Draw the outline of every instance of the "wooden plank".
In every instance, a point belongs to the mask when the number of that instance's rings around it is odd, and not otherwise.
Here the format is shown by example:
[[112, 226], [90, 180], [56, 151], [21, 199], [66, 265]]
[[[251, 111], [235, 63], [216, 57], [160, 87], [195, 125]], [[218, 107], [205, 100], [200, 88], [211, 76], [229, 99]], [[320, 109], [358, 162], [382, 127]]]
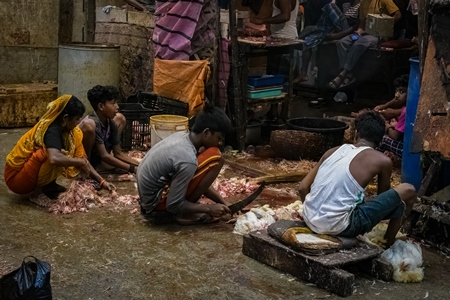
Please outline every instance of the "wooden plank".
[[230, 106], [232, 107], [231, 118], [233, 122], [234, 128], [235, 142], [237, 149], [242, 150], [245, 148], [245, 130], [244, 115], [247, 111], [243, 111], [243, 101], [241, 85], [241, 65], [239, 51], [236, 17], [236, 0], [230, 0], [229, 7], [230, 24], [229, 26], [231, 42], [231, 71], [233, 79], [233, 95], [230, 100]]
[[311, 262], [317, 263], [325, 267], [334, 268], [357, 263], [366, 260], [375, 258], [384, 251], [380, 248], [360, 241], [354, 248], [340, 251], [324, 255], [316, 256], [307, 255], [301, 252], [295, 251], [269, 236], [266, 230], [260, 230], [249, 233], [249, 236], [261, 243], [273, 245], [285, 251], [291, 251]]
[[282, 271], [287, 272], [303, 280], [311, 282], [324, 289], [343, 297], [349, 296], [353, 294], [354, 275], [346, 271], [339, 269], [330, 268], [320, 264], [313, 260], [309, 260], [309, 256], [296, 252], [285, 246], [268, 237], [267, 232], [256, 232], [244, 236], [243, 241], [243, 254], [252, 258]]
[[417, 194], [417, 197], [421, 197], [425, 195], [433, 178], [436, 173], [440, 168], [442, 163], [442, 161], [439, 157], [435, 157], [433, 158], [432, 159], [432, 163], [429, 168], [425, 176], [422, 181], [421, 185]]
[[261, 176], [254, 179], [252, 180], [259, 184], [263, 182], [267, 184], [276, 183], [299, 182], [303, 180], [305, 176], [309, 173], [305, 172], [300, 172], [296, 173], [290, 173], [273, 175]]
[[242, 108], [242, 113], [241, 118], [243, 125], [243, 131], [240, 137], [239, 146], [240, 144], [239, 150], [245, 150], [245, 146], [246, 128], [248, 121], [247, 115], [248, 105], [247, 91], [248, 87], [247, 82], [249, 69], [248, 68], [248, 61], [249, 59], [244, 51], [239, 47], [239, 54], [241, 65], [241, 74], [240, 78], [241, 90], [242, 104], [241, 102]]
[[368, 260], [358, 263], [356, 266], [359, 270], [368, 274], [375, 277], [376, 278], [384, 281], [388, 281], [392, 280], [393, 272], [393, 267], [392, 265], [377, 258], [372, 260]]
[[421, 84], [420, 95], [416, 119], [414, 123], [413, 136], [411, 144], [411, 152], [416, 153], [423, 151], [440, 152], [443, 158], [450, 159], [450, 147], [447, 146], [450, 144], [450, 116], [447, 112], [448, 101], [446, 89], [441, 80], [441, 76], [442, 70], [435, 58], [437, 49], [432, 38], [429, 42], [425, 65]]
[[63, 44], [72, 42], [73, 14], [73, 0], [61, 0], [59, 7], [59, 30], [58, 34], [59, 38], [59, 43]]
[[264, 172], [254, 168], [250, 167], [238, 162], [233, 161], [229, 159], [225, 158], [225, 164], [226, 164], [230, 165], [233, 169], [241, 171], [245, 175], [251, 177], [256, 177], [267, 176], [268, 174]]

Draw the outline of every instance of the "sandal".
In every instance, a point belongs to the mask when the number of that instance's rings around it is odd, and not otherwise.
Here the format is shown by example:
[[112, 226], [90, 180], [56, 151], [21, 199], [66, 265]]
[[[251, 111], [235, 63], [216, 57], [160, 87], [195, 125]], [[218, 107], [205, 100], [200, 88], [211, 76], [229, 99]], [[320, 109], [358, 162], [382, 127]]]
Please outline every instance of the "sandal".
[[[345, 77], [340, 74], [339, 75], [330, 82], [329, 81], [329, 86], [333, 89], [337, 90], [342, 84], [345, 78]], [[339, 83], [337, 80], [339, 77]]]
[[350, 74], [346, 76], [341, 85], [340, 88], [344, 88], [349, 86], [356, 82], [356, 78], [352, 75], [354, 74]]

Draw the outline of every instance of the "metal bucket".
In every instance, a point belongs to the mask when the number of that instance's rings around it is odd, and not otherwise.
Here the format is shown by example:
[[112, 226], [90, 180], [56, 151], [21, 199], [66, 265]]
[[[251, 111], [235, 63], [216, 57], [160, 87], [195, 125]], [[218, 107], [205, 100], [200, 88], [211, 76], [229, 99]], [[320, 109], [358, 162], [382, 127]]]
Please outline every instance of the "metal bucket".
[[94, 111], [87, 98], [87, 91], [96, 85], [111, 85], [119, 88], [120, 60], [120, 47], [113, 45], [78, 43], [59, 45], [58, 72], [58, 95], [71, 94], [80, 99], [86, 107], [86, 114]]

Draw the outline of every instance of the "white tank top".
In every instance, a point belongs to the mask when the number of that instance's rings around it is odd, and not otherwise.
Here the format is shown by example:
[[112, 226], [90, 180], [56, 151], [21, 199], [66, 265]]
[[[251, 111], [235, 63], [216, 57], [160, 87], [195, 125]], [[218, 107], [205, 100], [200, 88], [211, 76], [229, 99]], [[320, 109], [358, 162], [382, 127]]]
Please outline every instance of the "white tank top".
[[303, 207], [303, 216], [304, 220], [310, 229], [317, 233], [337, 235], [346, 229], [349, 224], [349, 217], [354, 208], [364, 200], [364, 190], [350, 173], [350, 164], [356, 155], [371, 147], [356, 147], [351, 144], [345, 144], [339, 148], [328, 158], [323, 162], [318, 171], [311, 188], [310, 192], [306, 197]]
[[[297, 30], [296, 21], [298, 13], [299, 5], [299, 0], [297, 0], [294, 8], [291, 12], [290, 16], [290, 20], [285, 23], [275, 24], [271, 24], [271, 36], [275, 38], [279, 38], [296, 39], [298, 38], [298, 34]], [[272, 17], [280, 14], [280, 9], [275, 6], [275, 0], [273, 0], [273, 10]]]

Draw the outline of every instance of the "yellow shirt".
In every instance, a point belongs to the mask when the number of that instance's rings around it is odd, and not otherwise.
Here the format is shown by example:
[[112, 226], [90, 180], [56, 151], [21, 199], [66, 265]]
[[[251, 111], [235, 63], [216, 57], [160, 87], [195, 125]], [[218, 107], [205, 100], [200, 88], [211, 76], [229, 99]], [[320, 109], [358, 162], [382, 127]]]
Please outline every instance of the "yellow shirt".
[[400, 9], [394, 4], [395, 3], [391, 0], [362, 0], [361, 3], [360, 7], [359, 16], [360, 20], [364, 21], [367, 17], [368, 14], [375, 14], [380, 13], [380, 9], [382, 8], [382, 12], [385, 14], [391, 15]]

